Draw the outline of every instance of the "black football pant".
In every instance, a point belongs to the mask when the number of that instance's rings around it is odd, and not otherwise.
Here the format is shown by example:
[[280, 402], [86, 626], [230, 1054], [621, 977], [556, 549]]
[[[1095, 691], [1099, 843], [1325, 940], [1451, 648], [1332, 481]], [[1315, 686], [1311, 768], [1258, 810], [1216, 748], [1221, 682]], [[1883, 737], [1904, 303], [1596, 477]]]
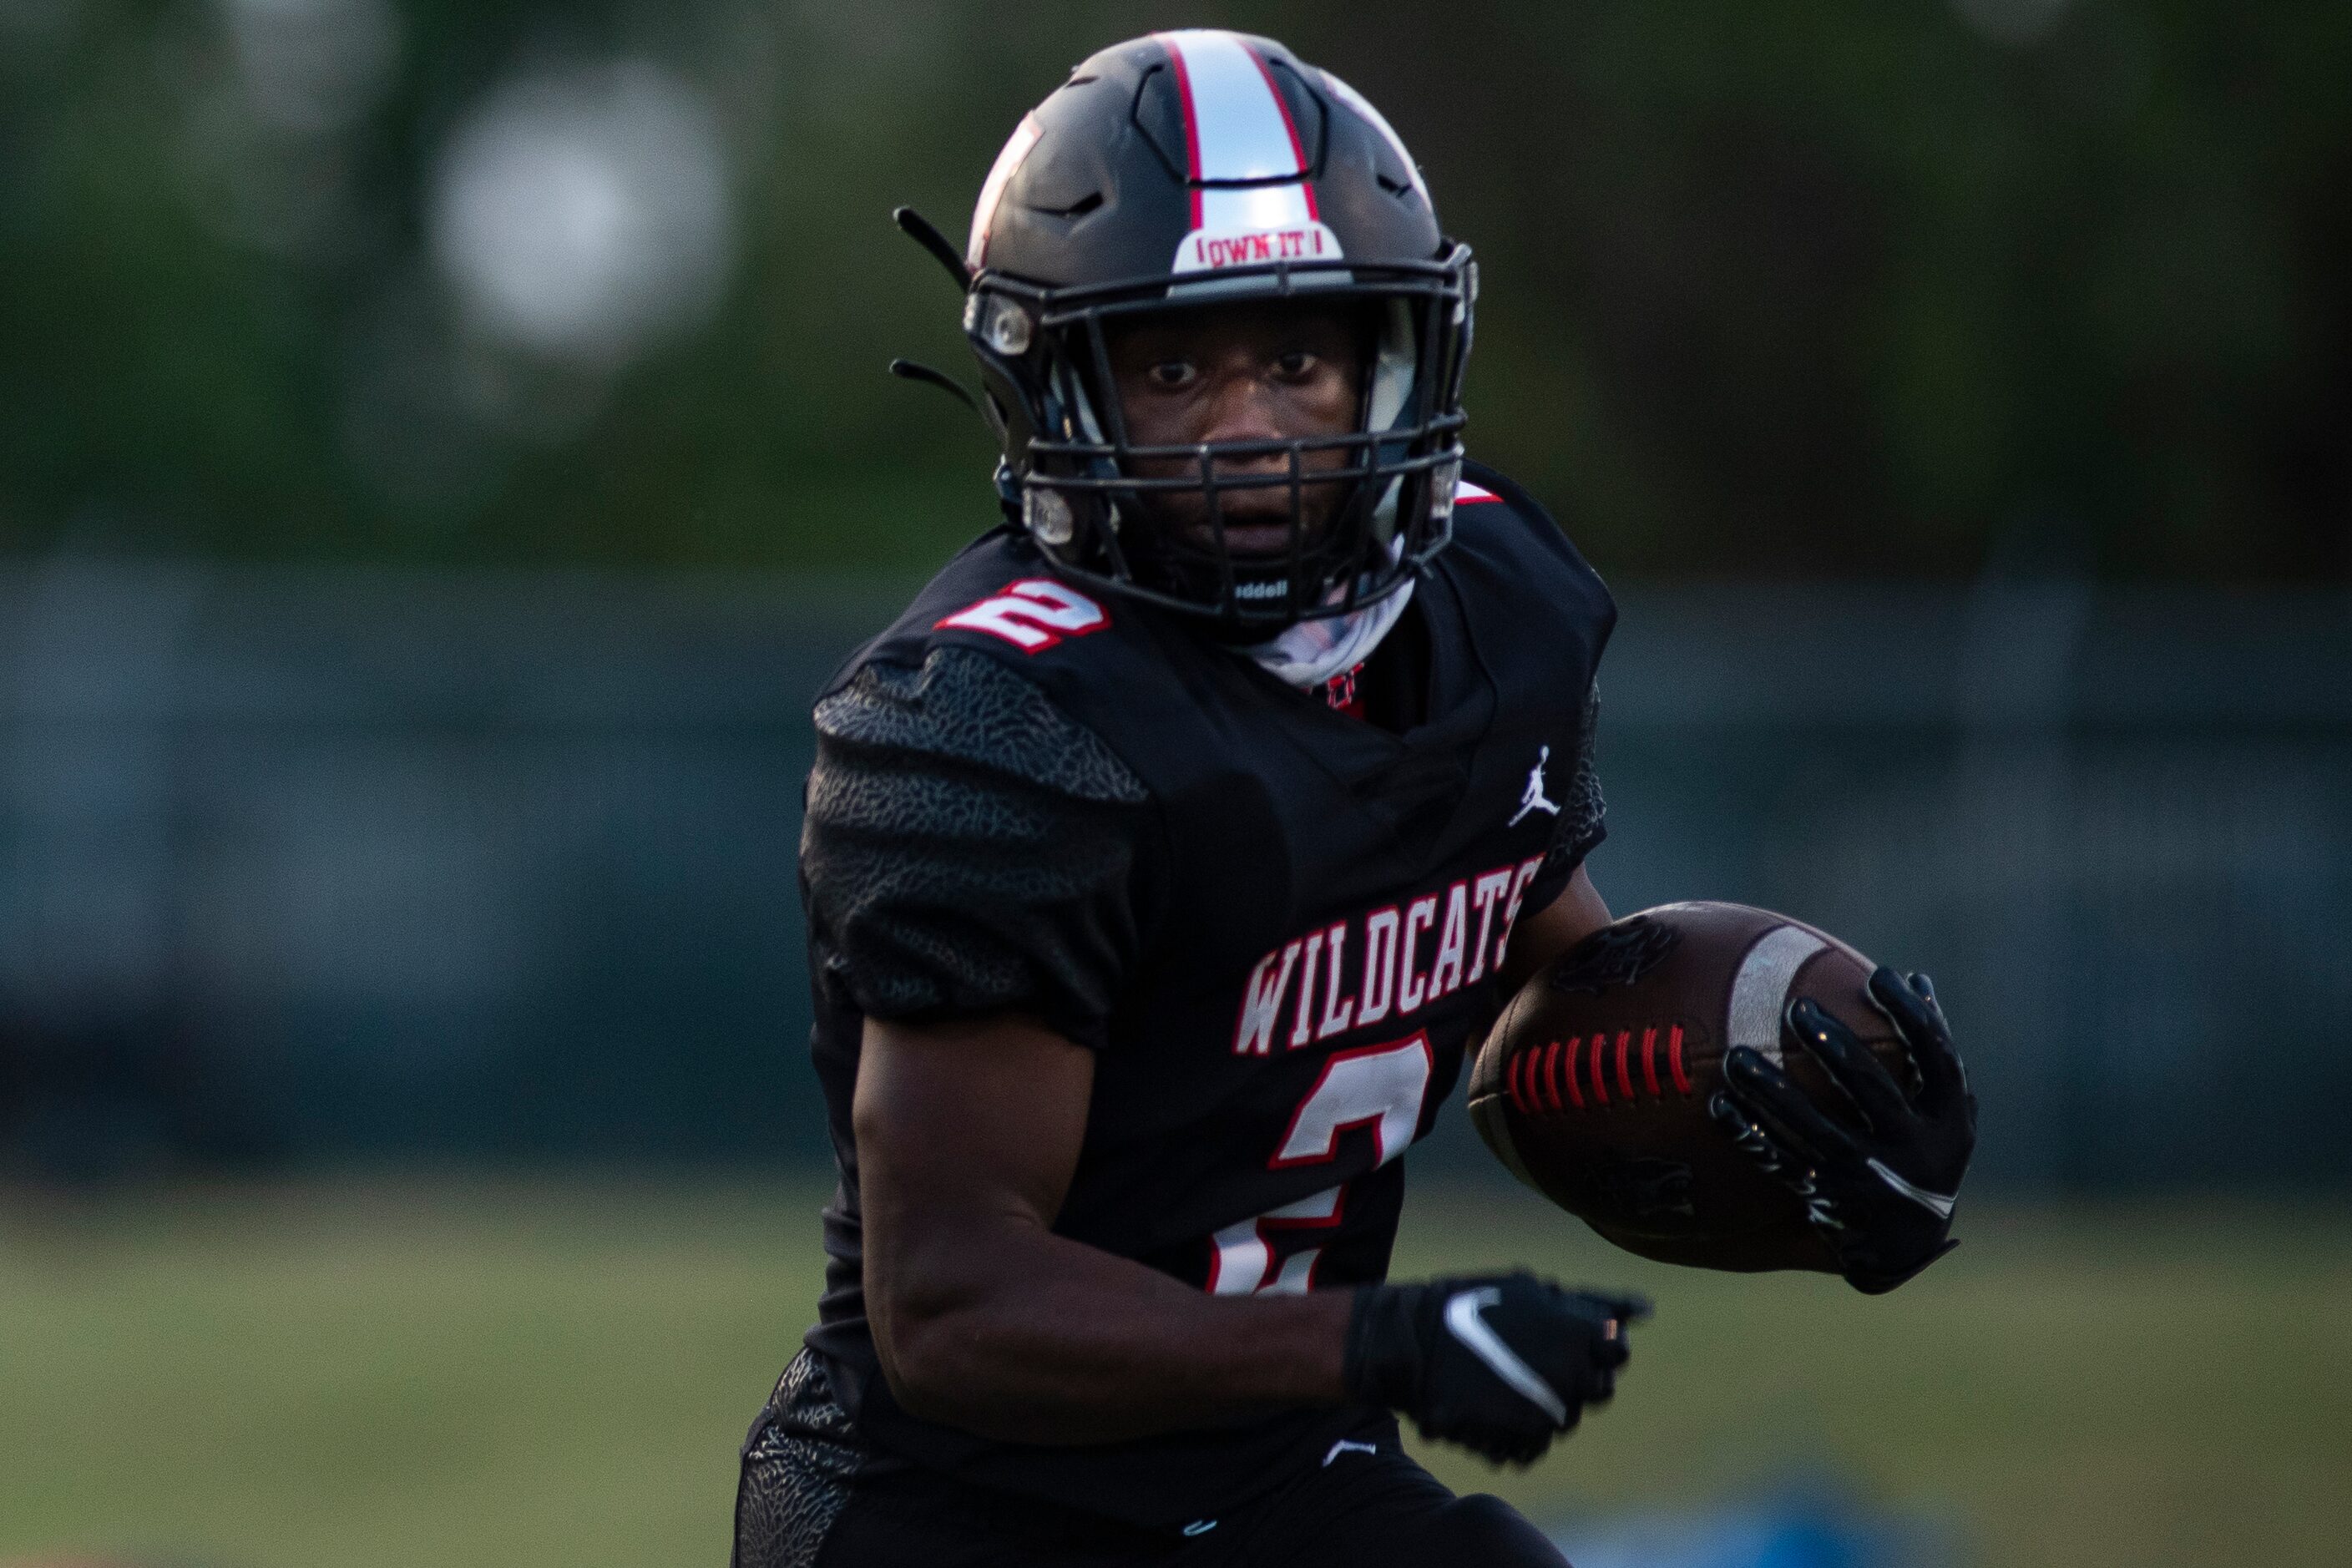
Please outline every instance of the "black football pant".
[[786, 1371], [744, 1446], [735, 1523], [734, 1568], [1123, 1568], [1135, 1563], [1180, 1568], [1402, 1568], [1438, 1564], [1478, 1568], [1564, 1568], [1564, 1559], [1529, 1522], [1495, 1497], [1457, 1498], [1402, 1451], [1391, 1422], [1369, 1428], [1292, 1481], [1219, 1519], [1181, 1530], [1150, 1531], [968, 1485], [918, 1469], [870, 1468], [814, 1359], [803, 1352]]

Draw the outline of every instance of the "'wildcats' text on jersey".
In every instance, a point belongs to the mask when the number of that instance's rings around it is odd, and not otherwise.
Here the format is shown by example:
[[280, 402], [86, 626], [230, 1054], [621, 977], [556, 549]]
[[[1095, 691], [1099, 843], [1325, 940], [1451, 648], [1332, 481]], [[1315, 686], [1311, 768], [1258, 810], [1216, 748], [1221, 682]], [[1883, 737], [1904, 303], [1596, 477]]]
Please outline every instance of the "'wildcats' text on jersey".
[[1271, 1051], [1286, 999], [1294, 998], [1286, 1044], [1294, 1049], [1391, 1018], [1404, 1019], [1500, 965], [1528, 882], [1543, 863], [1540, 855], [1452, 882], [1443, 892], [1429, 892], [1297, 937], [1260, 959], [1249, 976], [1233, 1046], [1237, 1055]]

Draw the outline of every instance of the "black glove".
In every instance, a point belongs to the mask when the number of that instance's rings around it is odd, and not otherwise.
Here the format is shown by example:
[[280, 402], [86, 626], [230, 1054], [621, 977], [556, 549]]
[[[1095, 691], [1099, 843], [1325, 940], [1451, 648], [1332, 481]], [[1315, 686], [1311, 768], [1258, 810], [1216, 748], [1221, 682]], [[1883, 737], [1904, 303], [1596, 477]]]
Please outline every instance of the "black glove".
[[1761, 1166], [1806, 1201], [1809, 1220], [1831, 1248], [1847, 1282], [1868, 1294], [1884, 1293], [1912, 1278], [1958, 1244], [1948, 1237], [1954, 1204], [1975, 1145], [1977, 1105], [1928, 977], [1916, 973], [1906, 982], [1883, 966], [1869, 980], [1867, 996], [1895, 1026], [1908, 1047], [1922, 1086], [1916, 1100], [1909, 1098], [1853, 1034], [1808, 998], [1792, 1001], [1784, 1020], [1784, 1039], [1812, 1055], [1842, 1092], [1861, 1126], [1824, 1113], [1784, 1071], [1750, 1047], [1735, 1047], [1725, 1058], [1726, 1089], [1712, 1099], [1709, 1110]]
[[1615, 1373], [1628, 1360], [1627, 1326], [1649, 1314], [1642, 1298], [1570, 1291], [1523, 1271], [1507, 1275], [1440, 1279], [1415, 1285], [1362, 1287], [1356, 1295], [1347, 1341], [1343, 1375], [1351, 1396], [1394, 1408], [1413, 1419], [1423, 1437], [1459, 1443], [1494, 1462], [1529, 1463], [1543, 1453], [1557, 1435], [1576, 1426], [1584, 1405], [1605, 1403], [1613, 1392]]

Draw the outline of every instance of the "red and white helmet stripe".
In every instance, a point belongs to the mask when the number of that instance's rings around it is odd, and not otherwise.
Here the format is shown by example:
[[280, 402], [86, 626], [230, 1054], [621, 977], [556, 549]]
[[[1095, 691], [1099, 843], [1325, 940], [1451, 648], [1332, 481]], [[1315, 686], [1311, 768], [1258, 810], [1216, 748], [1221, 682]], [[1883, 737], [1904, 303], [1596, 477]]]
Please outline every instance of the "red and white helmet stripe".
[[[1188, 155], [1192, 231], [1180, 247], [1171, 270], [1187, 272], [1277, 260], [1334, 260], [1341, 256], [1337, 237], [1320, 221], [1302, 138], [1265, 61], [1238, 34], [1220, 29], [1188, 29], [1153, 35], [1169, 54], [1182, 103]], [[1277, 182], [1231, 188], [1218, 182]]]
[[[1184, 116], [1192, 182], [1295, 180], [1295, 184], [1274, 187], [1274, 193], [1303, 222], [1317, 216], [1303, 142], [1265, 62], [1239, 36], [1224, 30], [1192, 29], [1154, 35], [1167, 50], [1177, 79]], [[1210, 201], [1258, 195], [1253, 191], [1196, 191], [1192, 193], [1194, 226], [1202, 226], [1212, 215], [1203, 210]]]
[[[1242, 36], [1223, 29], [1186, 29], [1152, 35], [1167, 53], [1183, 113], [1192, 226], [1172, 260], [1171, 271], [1184, 273], [1278, 261], [1332, 261], [1343, 259], [1338, 237], [1321, 223], [1304, 140], [1266, 61]], [[999, 154], [980, 193], [970, 229], [966, 261], [975, 272], [985, 265], [990, 229], [1007, 186], [1043, 135], [1034, 113], [1025, 116]], [[1391, 141], [1408, 170], [1413, 167], [1391, 129], [1365, 100], [1327, 72], [1325, 84]]]

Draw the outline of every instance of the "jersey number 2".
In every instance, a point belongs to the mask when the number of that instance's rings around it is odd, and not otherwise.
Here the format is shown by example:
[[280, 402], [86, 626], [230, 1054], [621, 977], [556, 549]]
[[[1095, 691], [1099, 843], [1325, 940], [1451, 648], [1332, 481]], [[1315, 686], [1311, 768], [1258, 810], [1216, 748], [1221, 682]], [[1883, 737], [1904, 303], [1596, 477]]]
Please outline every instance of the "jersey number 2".
[[[1376, 1142], [1375, 1169], [1402, 1154], [1414, 1138], [1433, 1070], [1433, 1056], [1424, 1032], [1405, 1040], [1333, 1054], [1326, 1059], [1320, 1078], [1295, 1111], [1288, 1131], [1267, 1163], [1275, 1170], [1334, 1162], [1341, 1133], [1355, 1127], [1370, 1127]], [[1343, 1215], [1347, 1184], [1340, 1184], [1214, 1233], [1207, 1289], [1211, 1294], [1305, 1293], [1311, 1286], [1321, 1247], [1311, 1247], [1289, 1256], [1276, 1270], [1272, 1231], [1337, 1228]]]

